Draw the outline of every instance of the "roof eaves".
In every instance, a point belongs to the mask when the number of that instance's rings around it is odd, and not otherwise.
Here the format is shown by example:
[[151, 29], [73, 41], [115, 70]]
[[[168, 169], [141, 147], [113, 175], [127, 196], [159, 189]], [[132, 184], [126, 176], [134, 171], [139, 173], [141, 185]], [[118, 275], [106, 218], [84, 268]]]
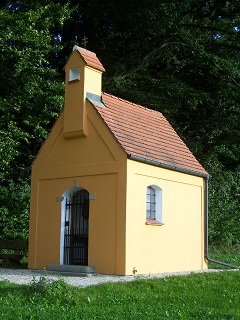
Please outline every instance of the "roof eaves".
[[128, 154], [128, 157], [129, 159], [153, 165], [167, 169], [173, 170], [176, 171], [183, 173], [190, 174], [196, 176], [202, 177], [208, 179], [210, 178], [209, 174], [195, 171], [187, 169], [180, 167], [173, 166], [169, 165], [156, 161], [141, 157], [137, 156], [133, 154]]

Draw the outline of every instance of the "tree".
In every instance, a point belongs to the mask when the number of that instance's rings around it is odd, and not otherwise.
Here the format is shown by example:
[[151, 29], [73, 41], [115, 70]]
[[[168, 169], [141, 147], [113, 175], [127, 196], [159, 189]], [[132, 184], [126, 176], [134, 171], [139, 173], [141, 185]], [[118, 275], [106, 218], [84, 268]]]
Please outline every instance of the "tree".
[[209, 218], [209, 237], [210, 243], [222, 246], [239, 245], [240, 233], [240, 216], [239, 212], [240, 204], [240, 167], [234, 170], [230, 170], [223, 168], [223, 165], [212, 156], [208, 161], [211, 167], [211, 173], [213, 177], [209, 182], [209, 209], [210, 213]]
[[[57, 26], [61, 28], [65, 19], [69, 16], [68, 5], [63, 6], [42, 0], [41, 5], [36, 2], [20, 1], [6, 1], [0, 5], [0, 66], [1, 70], [0, 87], [0, 186], [0, 213], [1, 219], [0, 232], [7, 234], [5, 221], [11, 221], [11, 231], [15, 220], [15, 226], [20, 223], [14, 217], [23, 215], [25, 224], [28, 225], [28, 217], [26, 213], [26, 203], [29, 199], [29, 188], [30, 166], [33, 159], [63, 104], [63, 83], [59, 74], [56, 70], [57, 56], [61, 46], [59, 39], [52, 34], [51, 30]], [[51, 63], [55, 56], [55, 65]]]

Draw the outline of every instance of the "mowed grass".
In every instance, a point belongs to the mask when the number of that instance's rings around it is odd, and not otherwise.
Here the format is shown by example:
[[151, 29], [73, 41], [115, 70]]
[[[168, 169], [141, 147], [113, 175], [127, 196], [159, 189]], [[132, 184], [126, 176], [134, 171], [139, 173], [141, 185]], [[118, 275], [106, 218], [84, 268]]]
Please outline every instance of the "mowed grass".
[[240, 319], [240, 271], [224, 271], [215, 273], [193, 274], [185, 276], [173, 276], [160, 279], [138, 279], [129, 283], [110, 283], [84, 288], [71, 287], [65, 284], [62, 280], [45, 286], [27, 285], [17, 285], [4, 281], [0, 282], [0, 320], [41, 319], [57, 319], [61, 320], [68, 319], [119, 319], [123, 320], [128, 319], [170, 319], [175, 320], [179, 319], [224, 320], [229, 319], [234, 320]]
[[[229, 247], [231, 246], [221, 247], [210, 247], [209, 250], [209, 257], [212, 259], [230, 264], [234, 266], [236, 266], [240, 268], [240, 245], [236, 246]], [[209, 268], [220, 269], [229, 269], [229, 268], [219, 264], [209, 262], [208, 266]]]

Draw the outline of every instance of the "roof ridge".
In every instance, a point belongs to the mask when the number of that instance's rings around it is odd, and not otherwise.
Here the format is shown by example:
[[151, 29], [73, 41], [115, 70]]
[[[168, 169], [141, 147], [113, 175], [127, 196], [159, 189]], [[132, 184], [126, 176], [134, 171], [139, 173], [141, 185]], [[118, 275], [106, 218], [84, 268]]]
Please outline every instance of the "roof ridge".
[[84, 53], [92, 55], [96, 57], [96, 53], [94, 53], [94, 52], [82, 47], [76, 45], [73, 47], [73, 51], [76, 50], [80, 52], [84, 52]]
[[100, 71], [104, 72], [105, 70], [102, 64], [95, 53], [84, 48], [80, 47], [76, 45], [73, 47], [73, 51], [78, 51], [81, 56], [85, 62], [87, 66], [94, 68]]

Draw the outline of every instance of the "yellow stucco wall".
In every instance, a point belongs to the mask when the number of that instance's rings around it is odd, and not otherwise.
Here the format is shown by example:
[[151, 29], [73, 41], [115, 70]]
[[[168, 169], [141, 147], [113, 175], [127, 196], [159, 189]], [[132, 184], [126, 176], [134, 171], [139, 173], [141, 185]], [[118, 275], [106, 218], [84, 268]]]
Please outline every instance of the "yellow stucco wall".
[[[134, 268], [136, 268], [138, 274], [143, 274], [204, 269], [208, 267], [204, 259], [204, 211], [203, 178], [180, 173], [138, 162], [131, 160], [127, 160], [127, 202], [126, 225], [126, 274], [132, 274]], [[158, 185], [162, 190], [162, 218], [163, 226], [146, 225], [146, 188], [150, 185]]]
[[32, 167], [32, 180], [30, 224], [29, 268], [42, 269], [48, 264], [60, 264], [60, 256], [61, 202], [56, 201], [56, 196], [62, 196], [66, 190], [73, 187], [74, 179], [78, 181], [78, 186], [84, 188], [91, 194], [95, 194], [96, 198], [90, 201], [89, 232], [89, 265], [95, 266], [97, 273], [124, 274], [125, 270], [125, 228], [126, 186], [126, 155], [120, 147], [91, 104], [86, 102], [86, 119], [88, 127], [88, 136], [71, 139], [66, 139], [63, 134], [64, 114], [59, 117], [51, 133], [42, 148]]

